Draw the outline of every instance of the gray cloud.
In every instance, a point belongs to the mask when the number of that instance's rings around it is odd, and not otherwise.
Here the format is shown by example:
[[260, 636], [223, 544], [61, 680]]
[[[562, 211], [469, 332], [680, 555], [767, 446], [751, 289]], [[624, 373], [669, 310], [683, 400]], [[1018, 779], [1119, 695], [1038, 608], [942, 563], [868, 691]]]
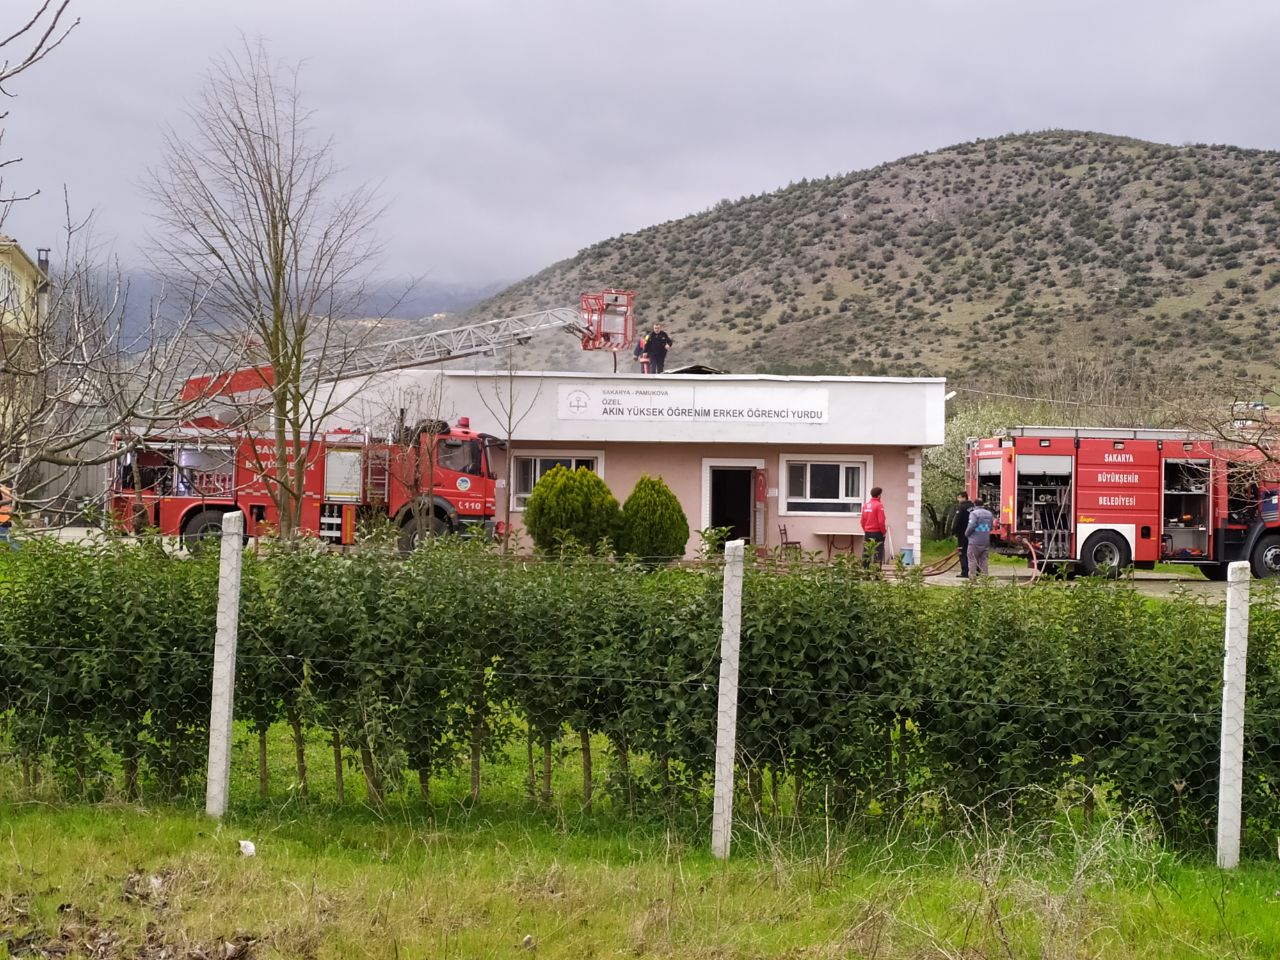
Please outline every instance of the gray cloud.
[[641, 0], [370, 0], [358, 5], [295, 0], [188, 3], [171, 0], [78, 0], [82, 25], [65, 47], [13, 86], [3, 147], [25, 161], [5, 175], [8, 188], [42, 187], [43, 195], [15, 212], [6, 226], [28, 248], [56, 242], [64, 184], [77, 211], [98, 210], [99, 234], [117, 237], [121, 258], [133, 261], [149, 214], [137, 186], [157, 157], [161, 124], [183, 127], [183, 101], [199, 91], [208, 60], [246, 36], [266, 38], [275, 56], [303, 62], [302, 84], [319, 132], [331, 135], [350, 183], [378, 182], [390, 207], [382, 225], [388, 274], [470, 281], [520, 277], [601, 239], [801, 179], [841, 173], [963, 140], [1046, 127], [1091, 129], [1168, 142], [1225, 142], [1271, 149], [1280, 147], [1280, 122], [1269, 102], [1276, 83], [1280, 6], [1265, 2], [959, 0], [882, 4], [808, 0], [781, 2]]

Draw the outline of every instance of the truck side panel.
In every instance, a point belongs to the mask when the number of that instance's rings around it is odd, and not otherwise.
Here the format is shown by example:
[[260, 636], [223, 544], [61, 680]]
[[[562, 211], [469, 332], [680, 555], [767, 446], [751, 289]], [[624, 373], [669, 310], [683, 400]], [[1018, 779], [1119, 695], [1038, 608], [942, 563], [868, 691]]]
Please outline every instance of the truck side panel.
[[[1080, 439], [1077, 454], [1077, 524], [1119, 528], [1128, 524], [1134, 528], [1133, 551], [1135, 561], [1156, 561], [1159, 557], [1160, 527], [1161, 454], [1155, 440], [1089, 439]], [[1076, 556], [1084, 544], [1076, 543]]]

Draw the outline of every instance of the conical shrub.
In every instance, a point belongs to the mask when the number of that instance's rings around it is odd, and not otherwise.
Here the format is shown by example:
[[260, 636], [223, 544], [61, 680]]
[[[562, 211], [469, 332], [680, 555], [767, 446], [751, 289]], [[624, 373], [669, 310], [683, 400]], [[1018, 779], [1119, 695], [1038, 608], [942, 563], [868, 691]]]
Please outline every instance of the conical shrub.
[[642, 475], [623, 506], [619, 545], [620, 551], [653, 563], [665, 563], [684, 555], [690, 532], [688, 521], [678, 499], [661, 477]]
[[612, 544], [616, 538], [619, 524], [619, 509], [618, 502], [602, 479], [593, 471], [583, 466], [574, 471], [558, 464], [538, 480], [526, 503], [523, 524], [539, 550], [549, 552], [570, 541], [576, 542], [592, 552], [598, 552], [602, 543]]

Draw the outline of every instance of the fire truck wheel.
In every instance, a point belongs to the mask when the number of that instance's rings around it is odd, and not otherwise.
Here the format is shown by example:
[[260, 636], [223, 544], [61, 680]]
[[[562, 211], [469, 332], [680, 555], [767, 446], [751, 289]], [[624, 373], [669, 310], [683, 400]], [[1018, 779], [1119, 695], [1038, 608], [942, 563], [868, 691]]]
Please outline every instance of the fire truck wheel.
[[1119, 577], [1121, 572], [1131, 564], [1130, 548], [1126, 539], [1121, 535], [1113, 531], [1099, 531], [1088, 538], [1082, 551], [1080, 561], [1086, 575], [1095, 576], [1104, 576], [1114, 579]]
[[403, 525], [400, 536], [400, 547], [403, 553], [410, 553], [418, 546], [421, 532], [428, 536], [440, 536], [448, 532], [447, 523], [438, 516], [433, 514], [426, 520], [421, 529], [418, 520], [412, 517]]
[[1268, 578], [1280, 576], [1280, 535], [1272, 534], [1263, 536], [1257, 541], [1250, 558], [1251, 570], [1255, 578]]
[[224, 512], [216, 510], [203, 510], [193, 515], [184, 526], [182, 532], [182, 542], [189, 552], [195, 552], [221, 536]]

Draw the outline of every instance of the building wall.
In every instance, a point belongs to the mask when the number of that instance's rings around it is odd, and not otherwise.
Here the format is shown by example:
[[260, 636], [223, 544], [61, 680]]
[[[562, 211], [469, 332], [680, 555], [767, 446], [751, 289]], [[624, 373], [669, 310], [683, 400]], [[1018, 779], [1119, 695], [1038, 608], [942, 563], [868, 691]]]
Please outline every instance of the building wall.
[[[0, 365], [15, 369], [30, 369], [38, 365], [34, 361], [37, 351], [35, 335], [40, 323], [42, 307], [40, 289], [47, 277], [16, 242], [0, 235]], [[36, 377], [0, 373], [0, 473], [6, 462], [16, 461], [18, 452], [25, 442], [26, 425], [37, 394], [44, 386]]]
[[0, 330], [10, 334], [29, 333], [36, 326], [39, 288], [46, 278], [37, 266], [14, 240], [0, 235]]
[[[881, 485], [894, 553], [910, 548], [920, 556], [920, 449], [943, 441], [945, 380], [934, 378], [794, 377], [731, 375], [606, 376], [579, 373], [432, 369], [392, 373], [349, 389], [339, 426], [375, 425], [390, 411], [405, 407], [408, 420], [429, 416], [453, 421], [466, 416], [472, 428], [511, 443], [513, 454], [569, 455], [576, 452], [600, 458], [603, 478], [621, 503], [644, 472], [662, 476], [681, 501], [693, 532], [709, 526], [707, 460], [763, 467], [766, 476], [765, 519], [755, 526], [753, 542], [769, 548], [780, 543], [779, 523], [787, 526], [787, 537], [806, 550], [848, 549], [862, 540], [856, 512], [833, 514], [793, 513], [786, 510], [782, 456], [812, 454], [814, 461], [862, 460], [861, 494]], [[500, 490], [499, 517], [505, 519], [511, 493]], [[702, 541], [692, 533], [686, 551], [695, 556]], [[410, 409], [412, 397], [433, 398], [426, 407]], [[512, 511], [510, 522], [520, 530], [520, 511]]]
[[[867, 492], [875, 484], [885, 488], [883, 498], [894, 553], [911, 546], [919, 558], [918, 507], [914, 530], [909, 512], [908, 470], [917, 453], [913, 448], [784, 444], [719, 444], [709, 448], [703, 445], [526, 441], [514, 443], [510, 455], [595, 455], [601, 458], [600, 474], [620, 503], [625, 501], [642, 475], [661, 476], [679, 500], [691, 527], [685, 555], [695, 557], [702, 543], [698, 531], [711, 524], [707, 511], [706, 467], [714, 463], [746, 466], [761, 463], [766, 475], [765, 513], [761, 540], [754, 535], [751, 542], [770, 549], [780, 544], [780, 524], [786, 524], [788, 540], [799, 540], [802, 550], [827, 552], [828, 531], [842, 534], [832, 542], [837, 551], [860, 550], [862, 532], [856, 515], [783, 515], [781, 504], [786, 485], [781, 473], [782, 455], [808, 454], [819, 460], [837, 457], [864, 457], [870, 468], [862, 484]], [[500, 491], [499, 512], [518, 533], [523, 531], [521, 510], [511, 508], [510, 490]], [[495, 457], [498, 476], [506, 478], [506, 464], [501, 452]]]

